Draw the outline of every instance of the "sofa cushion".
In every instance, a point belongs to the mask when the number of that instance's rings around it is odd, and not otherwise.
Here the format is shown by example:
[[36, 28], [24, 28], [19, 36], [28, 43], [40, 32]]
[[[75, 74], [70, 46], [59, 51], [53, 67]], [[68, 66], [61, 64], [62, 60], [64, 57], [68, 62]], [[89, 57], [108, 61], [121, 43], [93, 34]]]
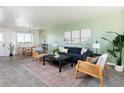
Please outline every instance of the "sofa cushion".
[[83, 48], [76, 48], [76, 52], [75, 50], [76, 54], [80, 54], [82, 49]]
[[85, 54], [83, 55], [78, 54], [68, 53], [68, 56], [69, 54], [72, 58], [72, 60], [76, 62], [76, 61], [81, 60], [86, 60], [87, 56]]
[[88, 48], [86, 53], [85, 51], [81, 56], [81, 52], [82, 48], [74, 47], [63, 47], [69, 50], [68, 51], [67, 55], [71, 56], [71, 61], [74, 62], [78, 62], [76, 61], [81, 60], [85, 61], [87, 57], [89, 54], [89, 50]]
[[83, 48], [71, 47], [64, 47], [68, 49], [68, 53], [79, 54], [81, 53], [81, 49]]
[[68, 48], [68, 53], [75, 53], [75, 49], [73, 48]]

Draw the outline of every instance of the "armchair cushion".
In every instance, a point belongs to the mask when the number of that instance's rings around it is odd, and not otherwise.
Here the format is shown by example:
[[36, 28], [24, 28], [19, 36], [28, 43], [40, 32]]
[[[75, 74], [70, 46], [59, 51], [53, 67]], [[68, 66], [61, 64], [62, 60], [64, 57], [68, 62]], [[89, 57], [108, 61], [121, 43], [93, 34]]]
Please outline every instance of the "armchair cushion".
[[104, 53], [106, 54], [102, 54], [99, 58], [97, 62], [97, 65], [101, 65], [102, 69], [103, 70], [107, 60], [108, 54]]
[[98, 60], [99, 57], [97, 57], [93, 58], [94, 59], [90, 62], [93, 64], [96, 64]]

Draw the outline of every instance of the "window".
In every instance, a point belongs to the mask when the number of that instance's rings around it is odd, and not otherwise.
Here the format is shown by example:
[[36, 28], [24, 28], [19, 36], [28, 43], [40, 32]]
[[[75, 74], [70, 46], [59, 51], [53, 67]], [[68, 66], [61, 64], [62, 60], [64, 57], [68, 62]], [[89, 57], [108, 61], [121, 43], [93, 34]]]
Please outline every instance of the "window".
[[76, 44], [79, 43], [80, 43], [80, 30], [75, 30], [77, 31], [72, 31], [72, 43]]
[[0, 42], [4, 41], [3, 40], [3, 36], [1, 32], [0, 34]]
[[81, 43], [90, 43], [91, 41], [91, 29], [82, 29], [81, 32]]
[[31, 33], [29, 33], [17, 32], [17, 42], [32, 42], [33, 40], [33, 34]]
[[64, 41], [67, 43], [79, 44], [80, 43], [86, 44], [87, 42], [87, 44], [91, 43], [91, 30], [89, 27], [88, 29], [74, 30], [75, 31], [65, 32], [64, 35]]
[[64, 42], [68, 44], [72, 43], [71, 42], [71, 32], [65, 32], [64, 35]]
[[30, 33], [26, 33], [25, 36], [25, 42], [32, 42], [32, 34]]
[[17, 42], [24, 42], [24, 33], [17, 33]]

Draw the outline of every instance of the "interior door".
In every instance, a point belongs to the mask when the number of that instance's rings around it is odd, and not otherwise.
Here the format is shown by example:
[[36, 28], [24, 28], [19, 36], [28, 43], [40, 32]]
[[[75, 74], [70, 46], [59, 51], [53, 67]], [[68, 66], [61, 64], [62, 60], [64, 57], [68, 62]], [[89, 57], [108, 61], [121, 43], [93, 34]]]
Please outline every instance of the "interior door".
[[5, 56], [5, 49], [4, 45], [5, 37], [5, 33], [4, 32], [0, 32], [0, 56]]

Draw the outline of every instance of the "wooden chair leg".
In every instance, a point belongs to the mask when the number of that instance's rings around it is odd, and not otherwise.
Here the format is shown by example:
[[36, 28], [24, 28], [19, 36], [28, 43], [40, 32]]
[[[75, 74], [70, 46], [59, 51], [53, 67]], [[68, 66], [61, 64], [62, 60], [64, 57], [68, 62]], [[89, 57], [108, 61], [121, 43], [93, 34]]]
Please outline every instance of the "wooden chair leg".
[[99, 68], [99, 76], [100, 82], [100, 86], [103, 87], [104, 85], [103, 75], [101, 65]]
[[35, 61], [35, 58], [33, 56], [32, 60]]
[[76, 69], [75, 74], [75, 79], [77, 79], [77, 77], [78, 71]]
[[104, 82], [103, 77], [100, 77], [100, 86], [103, 87], [104, 86]]
[[109, 79], [108, 68], [108, 64], [105, 65], [106, 74], [106, 78]]
[[40, 62], [38, 57], [37, 62], [39, 63]]
[[22, 52], [21, 51], [20, 55], [23, 56]]

